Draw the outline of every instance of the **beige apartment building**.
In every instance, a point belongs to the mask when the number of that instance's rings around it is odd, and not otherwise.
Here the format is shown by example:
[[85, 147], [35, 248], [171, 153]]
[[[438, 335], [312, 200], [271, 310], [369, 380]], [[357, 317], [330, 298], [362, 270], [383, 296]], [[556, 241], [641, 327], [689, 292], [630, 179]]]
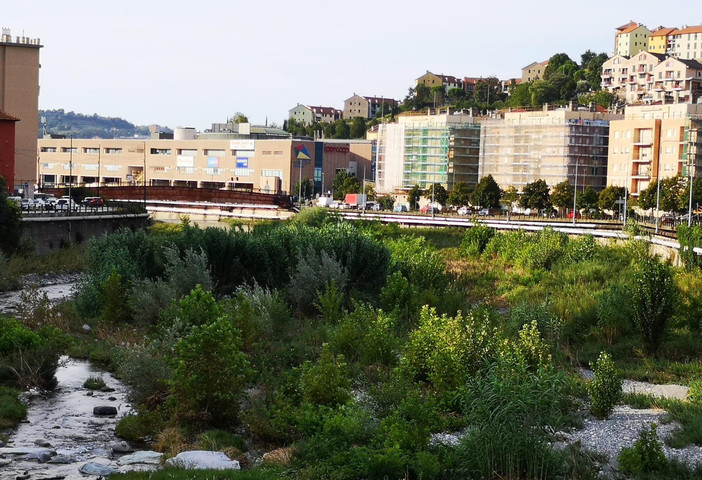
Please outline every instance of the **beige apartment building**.
[[648, 47], [649, 37], [652, 32], [642, 24], [633, 21], [616, 29], [615, 40], [614, 55], [623, 55], [629, 57], [633, 56], [642, 51], [647, 51]]
[[520, 191], [528, 184], [540, 179], [545, 181], [550, 187], [567, 180], [573, 185], [577, 184], [579, 190], [590, 186], [598, 190], [604, 188], [607, 177], [607, 153], [610, 121], [622, 116], [565, 108], [551, 109], [546, 105], [540, 111], [517, 111], [504, 113], [504, 118], [483, 121], [481, 125], [479, 179], [491, 175], [502, 189], [513, 186]]
[[687, 26], [676, 30], [670, 33], [668, 39], [668, 53], [676, 58], [689, 60], [692, 59], [702, 60], [702, 24], [695, 26]]
[[675, 104], [640, 106], [627, 106], [623, 119], [611, 121], [610, 126], [607, 185], [626, 187], [631, 194], [636, 196], [650, 184], [660, 179], [681, 175], [686, 176], [702, 177], [702, 173], [699, 168], [702, 161], [700, 153], [701, 139], [698, 135], [702, 122], [702, 105], [696, 104], [681, 103]]
[[549, 61], [545, 61], [541, 62], [534, 62], [522, 68], [522, 82], [528, 82], [540, 79], [543, 79], [545, 70], [548, 65]]
[[84, 185], [88, 187], [118, 185], [184, 186], [206, 188], [240, 188], [269, 193], [291, 192], [300, 179], [314, 179], [318, 191], [328, 191], [338, 171], [345, 170], [354, 176], [364, 171], [371, 174], [372, 143], [364, 140], [306, 141], [291, 139], [260, 140], [244, 139], [124, 140], [84, 139], [39, 139], [39, 173], [41, 186]]
[[39, 76], [40, 65], [39, 60], [40, 40], [22, 36], [18, 36], [13, 38], [9, 29], [3, 28], [0, 38], [0, 110], [18, 119], [16, 123], [14, 179], [9, 179], [8, 184], [14, 184], [15, 188], [23, 188], [24, 184], [34, 185], [37, 178], [37, 141], [39, 120], [38, 116]]

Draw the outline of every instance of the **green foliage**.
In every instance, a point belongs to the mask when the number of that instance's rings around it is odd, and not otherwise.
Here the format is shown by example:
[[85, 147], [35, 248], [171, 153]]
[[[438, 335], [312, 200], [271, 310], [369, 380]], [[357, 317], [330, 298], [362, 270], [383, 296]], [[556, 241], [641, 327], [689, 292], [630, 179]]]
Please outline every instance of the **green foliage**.
[[460, 249], [463, 254], [469, 257], [477, 257], [484, 251], [489, 242], [495, 235], [495, 230], [487, 226], [481, 224], [475, 223], [471, 228], [467, 229], [462, 241]]
[[575, 263], [581, 262], [592, 259], [596, 256], [598, 246], [595, 238], [591, 235], [583, 235], [573, 239], [568, 239], [566, 251], [566, 256], [570, 262]]
[[419, 209], [419, 200], [425, 193], [419, 185], [415, 184], [407, 193], [407, 199], [409, 206], [409, 211], [414, 211]]
[[19, 245], [22, 225], [21, 222], [21, 212], [19, 206], [13, 201], [9, 200], [7, 192], [7, 184], [4, 178], [0, 175], [0, 253], [4, 254], [8, 256], [16, 251]]
[[176, 344], [173, 362], [173, 378], [171, 382], [171, 390], [177, 401], [179, 413], [189, 419], [203, 419], [214, 424], [229, 425], [237, 421], [239, 405], [247, 379], [250, 373], [248, 361], [245, 354], [241, 352], [241, 343], [240, 334], [227, 317], [220, 317], [205, 324], [196, 324], [188, 335]]
[[380, 297], [382, 307], [387, 311], [392, 313], [404, 321], [407, 326], [416, 318], [416, 313], [420, 307], [418, 299], [418, 290], [399, 270], [388, 276], [386, 284], [382, 289]]
[[686, 224], [682, 224], [677, 227], [677, 235], [680, 246], [680, 256], [687, 270], [699, 269], [702, 265], [702, 257], [695, 254], [693, 249], [697, 247], [702, 247], [702, 226], [695, 225], [687, 226]]
[[83, 387], [89, 390], [99, 390], [106, 387], [104, 379], [100, 376], [92, 375], [84, 381]]
[[696, 380], [690, 383], [688, 392], [687, 396], [687, 400], [693, 403], [697, 404], [702, 405], [702, 380]]
[[663, 338], [677, 298], [677, 290], [669, 267], [655, 259], [644, 259], [639, 262], [635, 271], [634, 284], [632, 295], [633, 318], [634, 324], [641, 336], [648, 351], [653, 354], [657, 352]]
[[625, 191], [624, 187], [608, 186], [600, 192], [598, 200], [598, 205], [601, 210], [612, 210], [616, 214], [618, 205], [615, 203], [620, 199], [624, 198]]
[[449, 195], [448, 203], [455, 206], [465, 206], [469, 205], [470, 201], [470, 196], [473, 190], [471, 186], [465, 182], [456, 182], [454, 186]]
[[178, 304], [179, 308], [175, 310], [174, 315], [187, 325], [200, 326], [212, 323], [216, 319], [222, 314], [221, 305], [218, 305], [212, 293], [206, 291], [198, 284], [189, 294], [182, 298]]
[[665, 469], [668, 463], [657, 434], [657, 425], [654, 423], [650, 425], [650, 429], [644, 428], [639, 431], [639, 437], [632, 447], [623, 449], [617, 458], [622, 472], [631, 475], [661, 471]]
[[148, 126], [137, 126], [123, 119], [114, 117], [103, 117], [96, 114], [90, 115], [64, 111], [64, 108], [54, 110], [39, 110], [39, 117], [45, 117], [47, 133], [65, 135], [71, 135], [75, 138], [103, 138], [107, 139], [120, 138], [130, 138], [136, 135], [146, 136], [150, 134]]
[[520, 206], [523, 208], [527, 208], [539, 210], [544, 209], [551, 206], [551, 203], [549, 191], [549, 187], [544, 180], [536, 180], [536, 181], [529, 183], [524, 186], [520, 200]]
[[492, 175], [488, 175], [481, 178], [470, 197], [471, 205], [478, 206], [485, 208], [499, 208], [501, 193], [500, 189]]
[[333, 352], [343, 354], [345, 359], [352, 361], [359, 361], [365, 365], [380, 364], [390, 366], [394, 366], [397, 362], [400, 340], [395, 334], [396, 322], [394, 317], [386, 314], [382, 311], [375, 311], [371, 306], [364, 304], [357, 304], [352, 312], [348, 313], [332, 334], [328, 344]]
[[573, 208], [574, 193], [574, 189], [568, 180], [556, 184], [553, 188], [550, 194], [553, 205], [558, 208]]
[[172, 376], [172, 370], [168, 364], [166, 356], [175, 346], [176, 338], [165, 335], [153, 340], [146, 345], [137, 345], [121, 350], [119, 355], [118, 370], [120, 377], [129, 387], [129, 399], [138, 404], [147, 403], [165, 397], [168, 391], [168, 383]]
[[597, 328], [607, 344], [612, 346], [622, 333], [630, 331], [631, 326], [632, 312], [630, 300], [629, 289], [622, 285], [618, 284], [613, 284], [601, 291], [597, 299]]
[[495, 329], [490, 326], [490, 320], [485, 312], [477, 310], [472, 311], [464, 316], [460, 313], [453, 317], [437, 315], [435, 309], [424, 306], [421, 311], [418, 327], [410, 335], [401, 364], [402, 368], [414, 379], [431, 383], [438, 392], [447, 393], [453, 391], [464, 383], [470, 374], [475, 373], [485, 359], [495, 351], [497, 338]]
[[545, 228], [529, 238], [529, 240], [522, 247], [517, 256], [517, 263], [529, 269], [550, 269], [558, 259], [564, 255], [568, 241], [568, 237], [565, 233], [557, 232], [551, 228]]
[[230, 447], [234, 447], [241, 451], [246, 451], [247, 449], [244, 439], [239, 435], [223, 430], [209, 430], [200, 434], [198, 444], [203, 450], [216, 451], [220, 451], [225, 448]]
[[121, 418], [115, 428], [115, 435], [130, 442], [136, 442], [143, 441], [148, 438], [152, 437], [163, 427], [164, 421], [159, 412], [146, 410], [139, 410], [137, 414], [130, 414]]
[[314, 364], [308, 361], [302, 367], [302, 374], [300, 380], [300, 388], [304, 399], [314, 405], [331, 406], [342, 405], [350, 399], [350, 381], [343, 355], [333, 355], [328, 344], [324, 344], [319, 360]]
[[333, 285], [334, 295], [341, 295], [342, 300], [346, 290], [348, 281], [348, 272], [337, 258], [333, 252], [329, 253], [323, 250], [318, 253], [310, 247], [306, 252], [300, 252], [296, 268], [290, 272], [290, 282], [287, 288], [288, 294], [293, 304], [301, 311], [308, 311], [314, 304], [321, 292], [332, 294], [329, 287]]
[[14, 428], [18, 423], [26, 418], [27, 408], [25, 404], [20, 400], [18, 396], [20, 392], [17, 390], [12, 388], [0, 386], [0, 429]]
[[598, 418], [606, 418], [611, 414], [621, 395], [621, 381], [615, 367], [610, 355], [602, 351], [593, 368], [594, 379], [586, 386], [590, 397], [590, 412]]
[[395, 240], [390, 240], [386, 243], [392, 255], [392, 266], [397, 269], [415, 286], [420, 290], [426, 289], [441, 292], [448, 286], [449, 279], [445, 272], [443, 261], [436, 251], [428, 245], [424, 237], [412, 237], [404, 236]]
[[332, 279], [332, 281], [325, 285], [324, 291], [317, 291], [318, 301], [315, 305], [325, 322], [329, 324], [336, 324], [338, 321], [341, 315], [344, 302], [344, 293], [337, 288], [336, 279]]
[[383, 210], [388, 211], [392, 211], [395, 203], [395, 198], [390, 195], [384, 195], [379, 198], [378, 199], [378, 203], [382, 208]]
[[127, 287], [121, 275], [114, 269], [101, 286], [101, 296], [102, 314], [106, 321], [113, 324], [125, 321], [129, 318], [127, 303]]

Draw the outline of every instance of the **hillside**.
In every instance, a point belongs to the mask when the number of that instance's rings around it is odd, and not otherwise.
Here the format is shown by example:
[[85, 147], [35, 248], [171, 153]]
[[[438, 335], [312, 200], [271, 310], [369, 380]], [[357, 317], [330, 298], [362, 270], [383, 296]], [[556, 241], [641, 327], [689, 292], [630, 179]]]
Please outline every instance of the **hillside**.
[[[45, 125], [46, 133], [55, 136], [63, 135], [67, 136], [71, 135], [75, 138], [103, 138], [107, 139], [118, 138], [148, 137], [150, 133], [150, 126], [137, 126], [121, 118], [100, 116], [96, 114], [88, 115], [72, 112], [66, 112], [62, 109], [56, 110], [39, 110], [38, 138], [41, 138], [44, 130], [41, 119], [45, 119]], [[161, 131], [171, 132], [171, 129], [157, 127]]]

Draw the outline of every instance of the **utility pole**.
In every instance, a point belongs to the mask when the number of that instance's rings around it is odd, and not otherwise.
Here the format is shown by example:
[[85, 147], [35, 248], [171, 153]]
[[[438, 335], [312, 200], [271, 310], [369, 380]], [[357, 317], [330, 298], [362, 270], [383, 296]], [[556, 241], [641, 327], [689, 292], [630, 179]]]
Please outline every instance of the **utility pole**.
[[574, 191], [573, 212], [573, 225], [577, 224], [576, 223], [577, 205], [577, 183], [578, 169], [578, 165], [579, 159], [576, 158], [575, 174], [574, 187]]
[[102, 146], [98, 145], [98, 167], [97, 188], [97, 195], [99, 198], [100, 194], [100, 190], [101, 170], [101, 147]]
[[68, 212], [69, 217], [71, 213], [71, 211], [72, 195], [71, 197], [73, 179], [72, 178], [72, 168], [73, 164], [72, 160], [73, 156], [73, 136], [71, 133], [70, 140], [70, 146], [69, 169], [69, 184], [68, 195], [69, 197], [67, 206]]
[[143, 142], [144, 147], [143, 148], [143, 172], [142, 176], [143, 186], [143, 192], [144, 210], [146, 213], [147, 209], [147, 198], [146, 175], [146, 149], [145, 142]]

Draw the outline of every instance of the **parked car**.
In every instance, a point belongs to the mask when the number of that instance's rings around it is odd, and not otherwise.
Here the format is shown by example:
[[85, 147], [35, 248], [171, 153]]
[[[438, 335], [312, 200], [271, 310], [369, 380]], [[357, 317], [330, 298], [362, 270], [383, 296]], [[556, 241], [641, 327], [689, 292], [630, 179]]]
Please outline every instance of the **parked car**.
[[427, 214], [435, 214], [440, 212], [439, 208], [435, 206], [431, 205], [427, 205], [423, 207], [422, 206], [421, 212]]
[[470, 215], [468, 214], [472, 211], [466, 206], [462, 206], [457, 210], [457, 214], [460, 215]]
[[397, 213], [406, 212], [408, 211], [407, 206], [403, 204], [399, 204], [394, 206], [393, 211]]
[[[572, 211], [568, 213], [567, 216], [568, 219], [573, 219], [573, 211]], [[582, 215], [578, 212], [576, 212], [576, 214], [575, 218], [577, 219], [581, 219], [582, 217]]]
[[489, 216], [494, 215], [494, 211], [488, 208], [483, 208], [478, 211], [478, 215], [481, 216]]
[[55, 206], [55, 210], [60, 211], [68, 211], [69, 209], [73, 211], [78, 211], [78, 206], [72, 199], [65, 197], [61, 197], [63, 198], [58, 199]]
[[100, 207], [104, 205], [104, 201], [102, 197], [87, 197], [83, 199], [82, 204], [86, 206], [95, 208], [96, 207]]

